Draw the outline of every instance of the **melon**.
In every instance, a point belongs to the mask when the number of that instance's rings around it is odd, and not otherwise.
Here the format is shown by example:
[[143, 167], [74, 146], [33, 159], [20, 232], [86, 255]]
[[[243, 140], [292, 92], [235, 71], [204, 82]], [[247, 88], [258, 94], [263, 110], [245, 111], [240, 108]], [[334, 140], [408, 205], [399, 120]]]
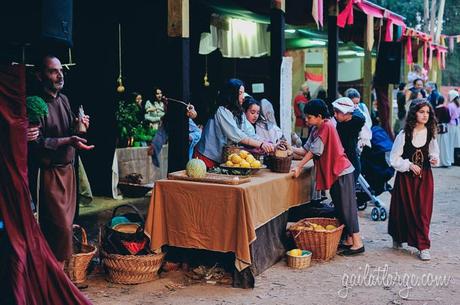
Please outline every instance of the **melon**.
[[194, 178], [204, 178], [206, 175], [206, 167], [205, 162], [197, 158], [195, 158], [187, 162], [186, 167], [186, 172], [187, 176]]

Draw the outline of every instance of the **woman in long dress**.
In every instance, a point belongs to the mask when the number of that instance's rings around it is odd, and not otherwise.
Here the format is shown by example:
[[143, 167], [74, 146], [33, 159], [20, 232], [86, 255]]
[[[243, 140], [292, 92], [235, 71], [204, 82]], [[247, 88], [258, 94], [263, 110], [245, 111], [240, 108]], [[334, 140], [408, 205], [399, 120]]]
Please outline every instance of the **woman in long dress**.
[[439, 157], [439, 166], [444, 167], [448, 167], [453, 163], [452, 156], [452, 151], [453, 149], [450, 143], [449, 132], [448, 134], [447, 126], [450, 121], [450, 116], [445, 99], [441, 94], [437, 99], [436, 103], [437, 103], [435, 110], [436, 117], [438, 122], [438, 130], [437, 139], [440, 152]]
[[391, 202], [388, 230], [393, 239], [393, 247], [397, 249], [401, 248], [404, 241], [410, 246], [416, 247], [419, 251], [420, 260], [431, 260], [429, 232], [432, 213], [434, 184], [431, 166], [439, 163], [439, 151], [438, 144], [435, 138], [437, 125], [433, 109], [430, 103], [424, 99], [417, 99], [411, 102], [404, 130], [399, 133], [395, 140], [390, 157], [391, 164], [397, 171]]

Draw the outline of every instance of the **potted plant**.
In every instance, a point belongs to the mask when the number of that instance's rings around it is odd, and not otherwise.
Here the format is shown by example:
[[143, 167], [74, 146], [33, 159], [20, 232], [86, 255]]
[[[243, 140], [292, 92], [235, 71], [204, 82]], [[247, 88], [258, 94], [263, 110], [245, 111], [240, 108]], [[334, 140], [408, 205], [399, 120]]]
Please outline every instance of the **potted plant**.
[[124, 101], [120, 101], [116, 113], [117, 124], [119, 135], [119, 139], [122, 144], [120, 146], [130, 146], [126, 144], [132, 141], [129, 140], [134, 136], [135, 129], [139, 124], [139, 108], [133, 103], [126, 102]]

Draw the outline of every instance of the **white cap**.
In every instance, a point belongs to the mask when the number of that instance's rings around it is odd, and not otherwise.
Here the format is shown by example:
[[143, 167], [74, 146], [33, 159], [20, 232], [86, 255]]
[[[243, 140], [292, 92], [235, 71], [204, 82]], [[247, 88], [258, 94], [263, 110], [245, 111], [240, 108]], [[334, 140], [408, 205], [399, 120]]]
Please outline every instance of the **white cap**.
[[353, 113], [355, 109], [355, 106], [353, 102], [350, 98], [346, 97], [342, 97], [334, 101], [332, 104], [334, 108], [345, 114], [349, 113]]
[[450, 90], [448, 93], [448, 97], [450, 103], [452, 101], [457, 97], [459, 97], [459, 95], [458, 91], [454, 90]]

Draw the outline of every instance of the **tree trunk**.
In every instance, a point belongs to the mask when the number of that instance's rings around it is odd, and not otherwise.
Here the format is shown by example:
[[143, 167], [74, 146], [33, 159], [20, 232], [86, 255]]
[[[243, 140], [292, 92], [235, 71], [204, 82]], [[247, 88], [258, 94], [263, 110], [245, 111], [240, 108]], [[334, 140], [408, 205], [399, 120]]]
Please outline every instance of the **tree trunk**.
[[442, 24], [444, 12], [445, 4], [445, 0], [440, 0], [439, 8], [438, 12], [437, 21], [437, 27], [435, 39], [434, 41], [437, 43], [439, 43], [442, 30]]
[[431, 4], [431, 8], [430, 13], [431, 11], [430, 18], [430, 29], [429, 27], [430, 32], [429, 32], [431, 36], [434, 40], [435, 31], [435, 27], [436, 9], [436, 0], [432, 0]]
[[429, 0], [424, 0], [424, 9], [423, 26], [423, 32], [428, 33], [429, 21], [430, 14], [429, 11]]

